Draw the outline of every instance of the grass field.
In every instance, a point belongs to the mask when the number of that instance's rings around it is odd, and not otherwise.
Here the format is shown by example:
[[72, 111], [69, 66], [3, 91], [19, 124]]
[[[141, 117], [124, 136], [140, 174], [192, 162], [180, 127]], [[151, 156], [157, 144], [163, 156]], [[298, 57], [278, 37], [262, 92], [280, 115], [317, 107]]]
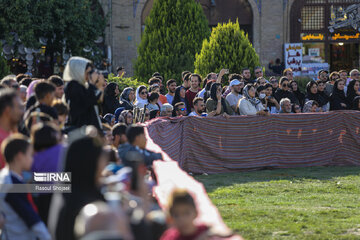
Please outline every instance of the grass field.
[[224, 220], [228, 226], [239, 233], [246, 239], [360, 239], [360, 167], [316, 167], [312, 168], [306, 168], [271, 170], [202, 176], [195, 177], [204, 184], [212, 201], [218, 208]]

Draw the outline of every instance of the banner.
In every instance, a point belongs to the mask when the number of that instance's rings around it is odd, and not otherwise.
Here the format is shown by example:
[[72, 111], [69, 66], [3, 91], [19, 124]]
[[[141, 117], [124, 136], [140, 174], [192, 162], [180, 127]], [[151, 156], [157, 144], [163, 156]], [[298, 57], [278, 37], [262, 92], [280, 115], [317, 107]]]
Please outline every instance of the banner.
[[285, 64], [286, 68], [290, 68], [293, 70], [294, 76], [299, 76], [301, 75], [302, 67], [302, 43], [288, 43], [286, 44], [285, 45]]
[[157, 145], [173, 159], [177, 161], [182, 168], [189, 172], [196, 173], [221, 173], [268, 168], [283, 168], [337, 165], [360, 166], [360, 111], [335, 111], [322, 113], [286, 114], [275, 114], [267, 117], [257, 116], [233, 116], [228, 119], [221, 117], [184, 117], [172, 119], [161, 118], [147, 123], [148, 134]]

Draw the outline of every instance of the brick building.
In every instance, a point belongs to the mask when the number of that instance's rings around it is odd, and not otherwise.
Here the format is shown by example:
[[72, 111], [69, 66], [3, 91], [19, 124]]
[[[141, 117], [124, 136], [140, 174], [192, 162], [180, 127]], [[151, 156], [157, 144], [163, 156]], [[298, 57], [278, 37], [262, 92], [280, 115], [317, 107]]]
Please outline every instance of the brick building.
[[[262, 65], [267, 67], [268, 63], [278, 58], [284, 60], [284, 43], [302, 42], [304, 60], [312, 62], [329, 63], [331, 70], [342, 68], [349, 69], [355, 67], [359, 68], [360, 16], [360, 0], [196, 0], [201, 4], [208, 19], [210, 27], [215, 26], [220, 22], [227, 22], [230, 18], [233, 22], [238, 18], [242, 29], [249, 33], [249, 38], [260, 57]], [[107, 45], [111, 47], [111, 54], [113, 66], [125, 66], [129, 76], [133, 74], [132, 66], [137, 54], [137, 46], [140, 42], [145, 19], [149, 14], [154, 0], [101, 0], [105, 13], [112, 12], [109, 18], [110, 22], [106, 32]], [[352, 4], [354, 9], [348, 9]]]

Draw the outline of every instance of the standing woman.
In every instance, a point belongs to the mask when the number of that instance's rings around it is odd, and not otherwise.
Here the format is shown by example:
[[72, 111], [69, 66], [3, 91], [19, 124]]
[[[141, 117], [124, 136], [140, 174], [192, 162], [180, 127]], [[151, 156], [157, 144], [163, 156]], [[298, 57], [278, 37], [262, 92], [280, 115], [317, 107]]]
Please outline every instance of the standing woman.
[[90, 60], [80, 57], [71, 57], [66, 65], [63, 76], [64, 81], [68, 82], [65, 88], [65, 98], [70, 110], [69, 113], [67, 126], [74, 128], [78, 128], [85, 125], [92, 125], [99, 129], [102, 127], [99, 116], [98, 101], [102, 96], [102, 89], [98, 89], [96, 86], [99, 82], [99, 75]]
[[143, 86], [139, 86], [136, 91], [136, 101], [135, 103], [136, 107], [140, 108], [144, 108], [144, 106], [148, 104], [148, 92], [146, 86], [142, 85]]
[[133, 110], [134, 107], [135, 93], [134, 89], [130, 87], [128, 87], [124, 89], [120, 96], [120, 107], [124, 107], [125, 110]]
[[189, 106], [188, 102], [186, 98], [186, 90], [184, 86], [178, 86], [175, 91], [174, 99], [173, 100], [172, 104], [174, 108], [174, 112], [175, 110], [175, 104], [179, 102], [183, 102], [185, 105], [186, 111], [188, 115], [189, 113]]
[[224, 116], [228, 115], [232, 115], [235, 113], [234, 112], [229, 103], [223, 98], [222, 97], [222, 88], [220, 83], [213, 83], [210, 89], [210, 98], [207, 99], [206, 104], [206, 110], [208, 114], [209, 114], [215, 111], [215, 116], [222, 114], [224, 114]]
[[344, 110], [348, 109], [349, 105], [346, 98], [344, 90], [345, 85], [345, 81], [340, 79], [336, 81], [333, 87], [333, 91], [330, 97], [330, 111], [335, 110]]
[[358, 96], [360, 96], [360, 88], [359, 90], [360, 85], [360, 81], [358, 80], [351, 80], [347, 88], [347, 101], [349, 104], [349, 109], [351, 109], [355, 106], [353, 106], [354, 99]]
[[119, 93], [120, 95], [119, 89], [117, 84], [112, 82], [107, 85], [104, 91], [104, 101], [102, 106], [103, 108], [103, 113], [104, 117], [107, 113], [114, 114], [116, 109], [120, 107], [119, 98]]

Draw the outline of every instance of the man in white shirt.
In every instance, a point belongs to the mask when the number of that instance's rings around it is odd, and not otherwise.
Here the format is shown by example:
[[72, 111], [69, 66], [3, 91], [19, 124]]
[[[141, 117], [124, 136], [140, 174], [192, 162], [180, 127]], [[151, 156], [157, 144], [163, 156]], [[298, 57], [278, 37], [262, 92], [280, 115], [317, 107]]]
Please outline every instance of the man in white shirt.
[[226, 99], [234, 111], [236, 111], [236, 108], [240, 99], [242, 98], [242, 95], [240, 93], [241, 90], [244, 85], [244, 82], [241, 82], [237, 79], [235, 79], [230, 82], [231, 92], [231, 93], [227, 95]]
[[207, 115], [207, 113], [205, 113], [205, 106], [203, 98], [199, 97], [196, 97], [193, 101], [194, 109], [195, 110], [188, 115], [191, 116], [201, 116], [206, 117]]

